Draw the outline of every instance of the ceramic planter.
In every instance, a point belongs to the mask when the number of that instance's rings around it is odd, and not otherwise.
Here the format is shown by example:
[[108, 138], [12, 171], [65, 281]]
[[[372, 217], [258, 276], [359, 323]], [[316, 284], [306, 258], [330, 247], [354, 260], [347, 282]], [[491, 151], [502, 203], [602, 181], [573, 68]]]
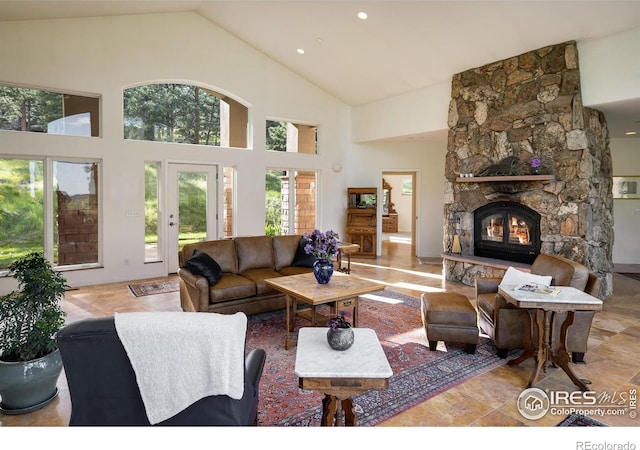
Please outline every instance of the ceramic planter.
[[54, 399], [58, 395], [57, 382], [63, 367], [59, 349], [38, 359], [25, 362], [8, 362], [0, 361], [0, 412], [7, 414], [24, 414], [42, 408]]
[[354, 333], [353, 328], [350, 327], [346, 328], [339, 328], [335, 330], [329, 328], [327, 332], [327, 340], [329, 345], [332, 349], [341, 351], [346, 350], [352, 346], [354, 341]]

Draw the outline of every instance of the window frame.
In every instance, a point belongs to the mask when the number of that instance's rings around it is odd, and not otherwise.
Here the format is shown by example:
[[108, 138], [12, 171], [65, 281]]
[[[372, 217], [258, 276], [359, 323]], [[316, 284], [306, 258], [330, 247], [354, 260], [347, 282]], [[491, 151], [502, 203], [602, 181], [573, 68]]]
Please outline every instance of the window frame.
[[[54, 270], [62, 272], [103, 267], [103, 207], [102, 180], [103, 160], [98, 158], [64, 157], [29, 155], [3, 154], [0, 158], [30, 161], [41, 161], [43, 165], [43, 245], [42, 251], [46, 259], [51, 262]], [[97, 262], [61, 265], [54, 263], [54, 240], [54, 199], [55, 191], [54, 186], [53, 167], [55, 162], [97, 164], [98, 179], [96, 184], [97, 194], [98, 255]], [[0, 275], [5, 275], [10, 271], [7, 269], [0, 269]]]

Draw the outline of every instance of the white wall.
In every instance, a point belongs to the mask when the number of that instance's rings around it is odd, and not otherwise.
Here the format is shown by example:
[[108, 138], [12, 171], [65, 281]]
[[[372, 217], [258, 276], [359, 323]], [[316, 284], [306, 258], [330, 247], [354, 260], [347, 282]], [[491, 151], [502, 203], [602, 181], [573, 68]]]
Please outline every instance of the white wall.
[[[102, 192], [103, 268], [64, 273], [72, 286], [167, 275], [166, 264], [144, 264], [144, 216], [126, 217], [127, 210], [142, 211], [144, 207], [144, 161], [212, 163], [237, 167], [237, 197], [240, 203], [235, 216], [238, 235], [264, 234], [264, 189], [265, 168], [282, 167], [319, 170], [320, 198], [318, 228], [327, 229], [343, 221], [346, 194], [344, 181], [334, 183], [330, 165], [349, 150], [350, 108], [196, 14], [179, 13], [151, 15], [1, 23], [0, 31], [0, 83], [13, 83], [48, 89], [101, 95], [101, 138], [58, 136], [6, 131], [0, 133], [0, 154], [15, 155], [101, 158], [103, 162]], [[230, 93], [250, 107], [250, 124], [254, 138], [252, 150], [131, 141], [123, 140], [122, 109], [122, 90], [129, 86], [153, 81], [168, 82], [185, 82], [212, 87], [216, 91]], [[319, 155], [287, 154], [264, 151], [266, 117], [275, 117], [319, 125]], [[0, 282], [0, 291], [9, 289]]]
[[451, 79], [449, 81], [354, 108], [352, 118], [352, 141], [357, 142], [365, 142], [418, 134], [448, 129], [447, 122], [449, 104], [451, 97]]
[[577, 42], [580, 68], [581, 90], [584, 105], [589, 106], [636, 98], [640, 97], [640, 59], [636, 57], [640, 52], [640, 27], [621, 33], [603, 38]]
[[[640, 230], [640, 199], [615, 199], [613, 208], [614, 218], [614, 233], [613, 260], [614, 264], [640, 264], [640, 239], [638, 238]], [[630, 139], [612, 139], [610, 144], [613, 162], [613, 176], [640, 176], [640, 139], [628, 138]]]
[[[443, 234], [443, 220], [444, 164], [446, 152], [446, 140], [442, 142], [390, 143], [368, 143], [355, 145], [348, 156], [348, 181], [350, 187], [381, 187], [381, 173], [387, 171], [417, 171], [416, 185], [414, 191], [416, 198], [416, 213], [418, 217], [416, 233], [416, 250], [417, 256], [426, 257], [440, 256], [443, 250], [442, 244]], [[394, 192], [392, 198], [396, 198], [398, 193]]]

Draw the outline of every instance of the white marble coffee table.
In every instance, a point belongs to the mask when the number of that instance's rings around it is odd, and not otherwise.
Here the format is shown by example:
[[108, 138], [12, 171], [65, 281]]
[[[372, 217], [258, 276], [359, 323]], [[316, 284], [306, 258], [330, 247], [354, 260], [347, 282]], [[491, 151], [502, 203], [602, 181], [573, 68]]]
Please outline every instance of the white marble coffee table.
[[372, 390], [386, 389], [393, 372], [374, 330], [366, 328], [354, 328], [354, 344], [349, 349], [342, 351], [333, 350], [328, 344], [326, 336], [328, 328], [304, 327], [299, 330], [295, 367], [295, 373], [299, 376], [299, 388], [324, 392], [322, 426], [345, 425], [356, 426], [356, 419], [353, 409], [352, 396]]

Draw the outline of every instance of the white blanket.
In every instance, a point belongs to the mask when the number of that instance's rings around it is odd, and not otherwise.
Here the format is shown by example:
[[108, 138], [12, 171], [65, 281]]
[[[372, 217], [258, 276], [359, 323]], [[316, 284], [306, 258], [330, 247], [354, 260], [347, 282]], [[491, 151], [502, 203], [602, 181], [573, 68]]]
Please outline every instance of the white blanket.
[[114, 318], [117, 332], [131, 362], [150, 424], [157, 424], [175, 415], [203, 397], [214, 395], [226, 395], [234, 399], [242, 398], [244, 391], [244, 357], [247, 316], [241, 312], [231, 315], [211, 313], [159, 312], [116, 313]]

